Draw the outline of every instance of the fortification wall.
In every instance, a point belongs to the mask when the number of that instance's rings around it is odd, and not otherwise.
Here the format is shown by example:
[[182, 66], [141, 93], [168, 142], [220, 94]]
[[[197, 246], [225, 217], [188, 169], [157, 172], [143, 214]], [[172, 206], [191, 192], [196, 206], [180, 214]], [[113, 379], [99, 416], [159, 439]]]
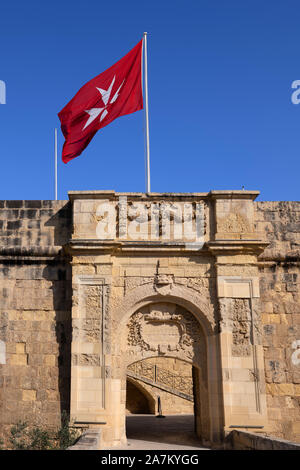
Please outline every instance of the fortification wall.
[[6, 433], [11, 425], [21, 420], [33, 424], [50, 427], [59, 425], [62, 409], [69, 409], [70, 369], [71, 295], [71, 266], [62, 251], [62, 245], [70, 239], [71, 223], [71, 211], [68, 201], [0, 201], [0, 336], [2, 351], [0, 362], [0, 426], [2, 433]]
[[[72, 238], [72, 207], [69, 201], [0, 201], [0, 416], [1, 432], [5, 434], [11, 425], [21, 420], [48, 427], [58, 426], [62, 409], [69, 410], [70, 405], [72, 276], [70, 259], [62, 247]], [[300, 202], [254, 202], [256, 229], [269, 245], [259, 257], [260, 287], [260, 313], [264, 355], [268, 416], [271, 431], [273, 436], [300, 442], [300, 275], [299, 271], [300, 249]], [[179, 266], [176, 257], [163, 253], [158, 257], [167, 264], [160, 267], [180, 279], [183, 266], [185, 278], [196, 263], [199, 270], [201, 266], [195, 257], [180, 258], [185, 265]], [[114, 269], [119, 271], [126, 262], [126, 276], [132, 275], [130, 282], [117, 284], [115, 277], [112, 293], [117, 290], [130, 292], [147, 273], [140, 271], [130, 272], [130, 260], [123, 257], [118, 260]], [[206, 300], [217, 307], [216, 281], [213, 269], [205, 271], [205, 285], [199, 286], [199, 293], [210, 293], [210, 298]], [[149, 257], [145, 262], [151, 270], [155, 276], [157, 260]], [[197, 280], [193, 278], [191, 288], [197, 287]]]
[[299, 270], [300, 258], [300, 202], [284, 202], [256, 202], [256, 220], [257, 230], [262, 233], [264, 238], [269, 244], [265, 251], [260, 256], [260, 281], [261, 311], [267, 395], [268, 417], [273, 430], [272, 434], [282, 438], [300, 442], [300, 274]]

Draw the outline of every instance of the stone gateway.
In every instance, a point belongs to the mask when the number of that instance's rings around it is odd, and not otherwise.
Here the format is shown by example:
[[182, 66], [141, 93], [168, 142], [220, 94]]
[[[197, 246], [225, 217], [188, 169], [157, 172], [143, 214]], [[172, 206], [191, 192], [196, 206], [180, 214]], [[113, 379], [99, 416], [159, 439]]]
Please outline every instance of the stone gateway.
[[0, 201], [0, 418], [2, 437], [6, 438], [11, 426], [20, 420], [51, 428], [59, 425], [62, 411], [67, 410], [76, 426], [101, 430], [100, 448], [124, 444], [126, 440], [126, 413], [157, 413], [157, 396], [161, 399], [167, 412], [194, 413], [196, 433], [201, 443], [208, 445], [221, 445], [232, 430], [243, 430], [300, 442], [300, 202], [256, 202], [259, 191], [238, 191], [211, 191], [207, 193], [117, 193], [113, 191], [70, 191], [68, 201]]

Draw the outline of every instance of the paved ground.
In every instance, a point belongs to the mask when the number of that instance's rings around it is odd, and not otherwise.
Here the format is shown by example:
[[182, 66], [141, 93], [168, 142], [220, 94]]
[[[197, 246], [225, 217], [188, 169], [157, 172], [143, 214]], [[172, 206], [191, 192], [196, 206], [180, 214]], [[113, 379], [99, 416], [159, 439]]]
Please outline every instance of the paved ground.
[[116, 450], [205, 450], [209, 449], [202, 447], [194, 432], [194, 415], [168, 415], [164, 418], [158, 418], [152, 415], [131, 415], [126, 417], [127, 442], [127, 446], [115, 447]]

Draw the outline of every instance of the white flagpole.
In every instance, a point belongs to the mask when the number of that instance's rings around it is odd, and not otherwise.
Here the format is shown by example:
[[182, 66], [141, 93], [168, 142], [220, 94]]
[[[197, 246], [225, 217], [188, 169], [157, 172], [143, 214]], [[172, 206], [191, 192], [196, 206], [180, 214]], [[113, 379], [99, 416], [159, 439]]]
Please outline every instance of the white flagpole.
[[149, 126], [148, 103], [148, 84], [147, 61], [147, 32], [144, 32], [144, 80], [145, 102], [145, 106], [146, 128], [146, 192], [150, 194], [150, 155], [149, 134]]
[[54, 145], [55, 163], [55, 200], [57, 200], [57, 128], [55, 128], [54, 139]]

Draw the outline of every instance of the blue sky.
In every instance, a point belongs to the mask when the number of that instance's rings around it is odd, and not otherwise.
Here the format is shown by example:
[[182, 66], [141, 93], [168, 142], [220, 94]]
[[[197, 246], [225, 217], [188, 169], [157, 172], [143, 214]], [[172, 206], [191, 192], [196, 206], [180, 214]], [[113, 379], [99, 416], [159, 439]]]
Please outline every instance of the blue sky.
[[203, 192], [212, 189], [257, 189], [261, 191], [260, 200], [299, 200], [300, 106], [291, 103], [292, 82], [300, 78], [300, 5], [298, 1], [216, 0], [148, 0], [106, 1], [97, 0], [3, 1], [0, 8], [0, 80], [6, 81], [7, 103], [0, 106], [0, 144], [1, 174], [0, 199], [54, 199], [54, 128], [59, 127], [58, 199], [67, 199], [67, 190], [112, 189], [119, 191], [145, 191], [143, 111], [119, 118], [97, 133], [83, 154], [66, 165], [60, 160], [63, 139], [57, 114], [74, 95], [83, 84], [116, 62], [140, 40], [144, 31], [148, 31], [149, 103], [151, 166], [151, 190], [155, 192]]

